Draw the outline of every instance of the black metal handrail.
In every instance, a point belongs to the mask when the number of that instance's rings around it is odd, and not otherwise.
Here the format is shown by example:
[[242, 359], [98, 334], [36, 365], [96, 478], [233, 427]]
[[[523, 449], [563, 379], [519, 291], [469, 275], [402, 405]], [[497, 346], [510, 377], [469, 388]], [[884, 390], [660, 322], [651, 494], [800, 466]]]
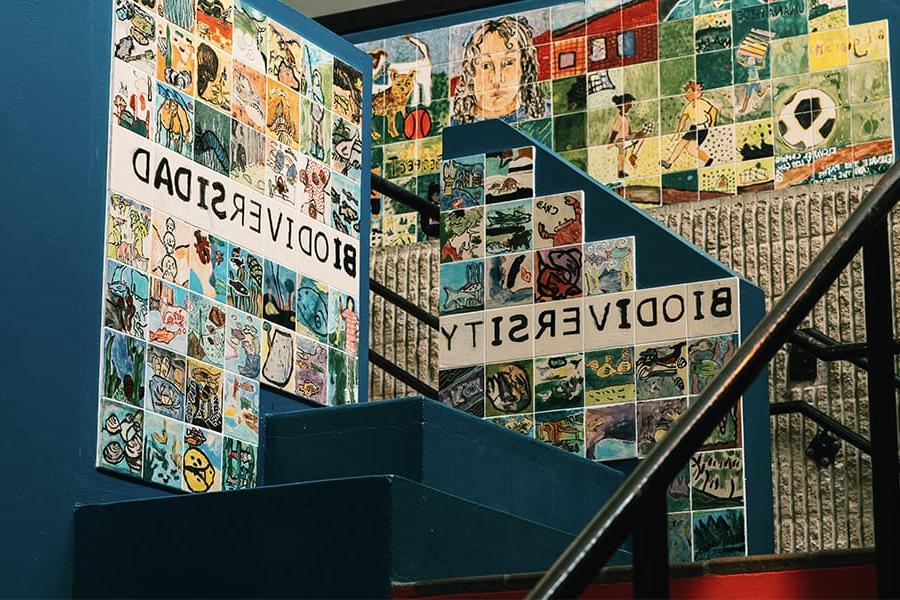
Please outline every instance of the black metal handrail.
[[386, 300], [387, 302], [397, 306], [432, 329], [437, 330], [439, 326], [439, 319], [435, 316], [418, 306], [414, 304], [375, 280], [370, 278], [369, 285], [372, 292]]
[[634, 580], [634, 594], [639, 597], [668, 596], [668, 561], [659, 559], [667, 555], [666, 520], [647, 516], [665, 509], [666, 487], [736, 402], [760, 374], [857, 253], [863, 249], [865, 287], [869, 404], [873, 454], [873, 497], [875, 529], [877, 589], [880, 596], [900, 597], [900, 571], [893, 563], [900, 554], [900, 517], [895, 505], [900, 471], [898, 460], [896, 403], [892, 384], [894, 369], [888, 223], [889, 213], [900, 197], [900, 162], [891, 168], [752, 332], [702, 394], [687, 409], [645, 459], [639, 463], [617, 491], [538, 582], [528, 598], [577, 597], [633, 530], [635, 571], [643, 574]]
[[831, 433], [868, 455], [872, 454], [871, 442], [859, 434], [817, 408], [803, 401], [783, 401], [771, 403], [769, 407], [770, 416], [775, 416], [789, 414], [799, 414], [819, 425], [822, 429]]
[[372, 189], [412, 209], [422, 217], [422, 225], [423, 231], [427, 237], [437, 237], [439, 233], [440, 207], [433, 203], [380, 176], [371, 174], [371, 185]]
[[[867, 349], [867, 343], [842, 344], [818, 330], [813, 328], [795, 330], [789, 341], [822, 361], [846, 361], [868, 372], [868, 362], [865, 356]], [[891, 352], [897, 354], [900, 350], [900, 341], [895, 340], [892, 345]], [[900, 377], [894, 376], [894, 386], [900, 390]]]

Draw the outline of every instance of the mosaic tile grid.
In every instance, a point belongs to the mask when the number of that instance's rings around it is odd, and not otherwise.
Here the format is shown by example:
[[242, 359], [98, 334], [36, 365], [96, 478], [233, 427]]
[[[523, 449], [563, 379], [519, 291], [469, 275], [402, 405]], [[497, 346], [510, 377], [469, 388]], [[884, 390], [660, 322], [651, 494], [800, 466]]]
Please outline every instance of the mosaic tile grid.
[[[439, 385], [442, 402], [591, 460], [604, 461], [644, 458], [735, 351], [738, 343], [738, 295], [736, 279], [692, 283], [653, 289], [636, 289], [636, 248], [633, 236], [584, 243], [582, 197], [580, 190], [544, 197], [519, 198], [519, 190], [534, 190], [532, 147], [444, 161], [441, 224], [440, 312], [441, 346]], [[671, 488], [669, 496], [673, 559], [701, 560], [712, 556], [744, 555], [744, 477], [740, 411], [737, 407], [720, 425]], [[505, 181], [514, 172], [516, 183], [494, 189], [517, 197], [513, 200], [491, 191], [492, 177], [500, 173]]]
[[[168, 488], [197, 492], [242, 489], [256, 486], [261, 383], [316, 404], [331, 405], [357, 402], [358, 299], [208, 231], [149, 207], [151, 199], [127, 198], [113, 190], [107, 197], [106, 249], [97, 466]], [[144, 3], [114, 0], [111, 126], [127, 129], [352, 237], [359, 239], [362, 79], [359, 72], [240, 0], [213, 3], [173, 0], [158, 3], [155, 11]]]
[[[845, 0], [737, 0], [730, 2], [699, 0], [585, 0], [426, 31], [357, 44], [372, 56], [376, 86], [372, 169], [421, 196], [435, 200], [444, 127], [497, 117], [528, 133], [634, 203], [647, 206], [716, 198], [740, 193], [883, 173], [894, 161], [887, 21], [849, 25]], [[373, 219], [373, 244], [406, 244], [421, 235], [410, 210], [386, 199]]]

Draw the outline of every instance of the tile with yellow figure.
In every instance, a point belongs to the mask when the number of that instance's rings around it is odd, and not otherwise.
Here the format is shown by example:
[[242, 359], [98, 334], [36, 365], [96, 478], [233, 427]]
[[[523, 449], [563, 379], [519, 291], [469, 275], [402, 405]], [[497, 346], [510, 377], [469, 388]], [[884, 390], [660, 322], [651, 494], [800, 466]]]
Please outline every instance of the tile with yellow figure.
[[847, 27], [839, 29], [809, 33], [809, 63], [811, 72], [826, 70], [847, 66], [849, 61], [848, 51], [849, 37], [849, 31]]
[[211, 44], [202, 41], [197, 44], [197, 96], [214, 106], [226, 112], [230, 111], [231, 107], [232, 81], [232, 60], [231, 55]]
[[738, 193], [746, 193], [773, 189], [775, 172], [774, 158], [762, 158], [738, 163], [735, 166], [736, 185]]
[[190, 96], [195, 95], [195, 80], [196, 52], [194, 40], [190, 34], [166, 21], [160, 20], [157, 24], [156, 32], [158, 49], [156, 68], [156, 79], [167, 83], [178, 90]]
[[405, 141], [383, 146], [384, 152], [384, 168], [385, 178], [392, 180], [413, 176], [416, 174], [416, 160], [417, 154], [415, 141]]
[[234, 0], [201, 0], [197, 2], [196, 33], [200, 39], [214, 44], [230, 54], [232, 48]]
[[618, 149], [616, 145], [608, 145], [598, 146], [589, 148], [587, 152], [588, 160], [588, 173], [595, 179], [606, 185], [616, 185], [619, 181], [616, 167], [617, 161]]
[[726, 165], [714, 166], [706, 168], [701, 168], [699, 171], [701, 199], [710, 198], [727, 195], [734, 195], [736, 192], [736, 173], [734, 164], [728, 164]]
[[856, 25], [849, 27], [849, 64], [878, 61], [887, 59], [889, 55], [888, 48], [888, 20], [883, 20], [874, 22]]
[[662, 168], [662, 173], [677, 172], [697, 168], [698, 159], [696, 151], [692, 149], [696, 147], [695, 137], [691, 136], [689, 132], [680, 132], [660, 137], [660, 157]]
[[268, 34], [268, 54], [267, 65], [268, 75], [283, 85], [299, 93], [306, 93], [307, 82], [303, 70], [305, 64], [303, 48], [300, 38], [292, 31], [270, 19]]
[[418, 140], [416, 143], [416, 175], [432, 173], [437, 173], [440, 171], [442, 150], [442, 138], [439, 136]]
[[197, 427], [187, 426], [184, 435], [184, 454], [182, 462], [182, 486], [185, 492], [200, 493], [219, 491], [222, 489], [222, 459], [223, 439], [222, 435]]
[[648, 207], [659, 206], [661, 203], [661, 176], [659, 174], [642, 178], [629, 178], [625, 180], [625, 186], [624, 195], [627, 200], [641, 207]]
[[298, 93], [269, 77], [268, 84], [266, 125], [268, 135], [272, 138], [295, 149], [299, 149], [299, 97]]

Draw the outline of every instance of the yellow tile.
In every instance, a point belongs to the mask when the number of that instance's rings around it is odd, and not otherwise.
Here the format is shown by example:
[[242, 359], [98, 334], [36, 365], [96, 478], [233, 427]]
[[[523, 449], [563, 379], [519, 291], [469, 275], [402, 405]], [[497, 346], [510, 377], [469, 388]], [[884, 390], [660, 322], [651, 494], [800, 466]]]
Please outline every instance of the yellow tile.
[[849, 58], [851, 64], [881, 60], [888, 57], [888, 24], [887, 20], [872, 22], [851, 26], [849, 30]]
[[810, 71], [814, 72], [842, 67], [848, 65], [848, 50], [849, 28], [843, 28], [834, 30], [815, 32], [809, 34], [809, 49]]

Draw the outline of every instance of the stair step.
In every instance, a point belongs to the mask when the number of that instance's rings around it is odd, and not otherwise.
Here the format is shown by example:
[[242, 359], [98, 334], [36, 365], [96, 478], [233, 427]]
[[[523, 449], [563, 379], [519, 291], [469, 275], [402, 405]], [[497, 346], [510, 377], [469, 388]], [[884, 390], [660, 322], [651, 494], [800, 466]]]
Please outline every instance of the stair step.
[[413, 398], [267, 416], [265, 424], [263, 470], [266, 485], [328, 478], [391, 473], [505, 512], [573, 534], [581, 530], [623, 481], [623, 475], [612, 468], [587, 460], [427, 399]]
[[[75, 509], [74, 596], [79, 597], [387, 597], [395, 585], [407, 582], [547, 569], [571, 540], [569, 534], [454, 496], [401, 477], [381, 475], [338, 479], [258, 488], [252, 490], [82, 506]], [[126, 551], [117, 551], [113, 540], [127, 540]]]

